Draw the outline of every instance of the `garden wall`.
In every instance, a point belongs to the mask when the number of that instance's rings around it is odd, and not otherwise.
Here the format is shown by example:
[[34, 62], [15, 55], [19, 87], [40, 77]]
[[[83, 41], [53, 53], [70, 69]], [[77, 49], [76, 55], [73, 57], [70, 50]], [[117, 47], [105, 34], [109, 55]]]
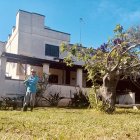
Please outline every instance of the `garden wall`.
[[25, 92], [25, 86], [22, 80], [16, 80], [10, 79], [6, 79], [5, 82], [5, 92], [4, 90], [5, 95], [10, 95], [14, 94], [12, 95], [16, 94], [19, 95], [17, 94], [22, 94], [20, 95], [25, 94], [26, 90]]

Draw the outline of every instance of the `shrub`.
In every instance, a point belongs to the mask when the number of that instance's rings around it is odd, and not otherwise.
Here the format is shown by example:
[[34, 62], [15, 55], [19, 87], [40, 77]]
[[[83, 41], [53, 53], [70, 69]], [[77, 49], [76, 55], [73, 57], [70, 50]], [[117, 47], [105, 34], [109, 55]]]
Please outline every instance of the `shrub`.
[[90, 103], [89, 100], [89, 99], [86, 93], [85, 93], [80, 89], [81, 90], [77, 91], [73, 94], [75, 96], [72, 98], [72, 102], [71, 105], [75, 107], [88, 107]]
[[48, 102], [50, 106], [57, 106], [59, 101], [65, 97], [61, 97], [60, 94], [61, 93], [57, 93], [53, 94], [49, 93], [49, 96], [45, 97], [43, 96], [41, 97], [45, 100], [44, 101]]
[[103, 105], [100, 98], [97, 94], [97, 90], [99, 89], [91, 88], [93, 89], [88, 90], [88, 94], [90, 106], [90, 108], [93, 108], [97, 110], [103, 110]]

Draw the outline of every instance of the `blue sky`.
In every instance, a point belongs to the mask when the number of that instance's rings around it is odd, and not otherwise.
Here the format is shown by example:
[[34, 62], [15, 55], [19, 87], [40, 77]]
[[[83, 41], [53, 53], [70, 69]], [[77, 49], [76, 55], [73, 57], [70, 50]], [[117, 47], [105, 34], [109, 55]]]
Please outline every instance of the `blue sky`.
[[[60, 31], [66, 32], [71, 34], [71, 43], [80, 43], [80, 30], [81, 32], [81, 42], [84, 46], [91, 47], [91, 46], [95, 48], [99, 46], [113, 36], [113, 30], [116, 24], [121, 24], [126, 29], [132, 26], [136, 25], [140, 25], [140, 0], [2, 0], [0, 4], [0, 41], [6, 41], [8, 36], [11, 32], [12, 26], [16, 25], [15, 24], [16, 14], [19, 9], [27, 11], [41, 14], [46, 16], [45, 21], [45, 25], [53, 29]], [[80, 18], [84, 19], [80, 22]]]

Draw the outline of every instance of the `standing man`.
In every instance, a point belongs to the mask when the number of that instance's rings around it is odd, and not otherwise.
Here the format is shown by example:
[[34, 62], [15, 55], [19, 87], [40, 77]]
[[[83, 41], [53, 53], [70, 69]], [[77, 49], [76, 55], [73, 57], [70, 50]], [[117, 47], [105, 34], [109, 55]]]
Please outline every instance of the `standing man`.
[[36, 72], [33, 68], [31, 71], [31, 75], [27, 78], [28, 79], [24, 81], [24, 83], [26, 87], [26, 94], [24, 98], [23, 107], [23, 111], [27, 111], [27, 108], [29, 104], [32, 112], [33, 109], [35, 104], [35, 99], [37, 88], [37, 84], [39, 79], [37, 75], [36, 76]]

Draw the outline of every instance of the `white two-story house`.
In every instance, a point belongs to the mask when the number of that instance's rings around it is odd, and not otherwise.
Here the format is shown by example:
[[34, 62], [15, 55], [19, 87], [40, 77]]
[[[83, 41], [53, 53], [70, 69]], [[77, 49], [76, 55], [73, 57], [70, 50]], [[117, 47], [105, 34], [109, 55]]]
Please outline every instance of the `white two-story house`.
[[[45, 16], [40, 14], [27, 12], [28, 11], [19, 10], [16, 16], [16, 24], [13, 28], [11, 33], [8, 37], [7, 43], [3, 43], [3, 51], [2, 57], [5, 61], [3, 68], [5, 68], [6, 81], [5, 85], [10, 84], [9, 89], [5, 88], [2, 93], [18, 93], [22, 92], [23, 94], [24, 89], [22, 83], [25, 79], [27, 75], [30, 75], [30, 71], [32, 68], [36, 70], [39, 77], [41, 77], [43, 73], [49, 74], [49, 82], [52, 86], [52, 90], [56, 91], [60, 90], [64, 96], [70, 96], [70, 91], [76, 87], [87, 87], [86, 78], [86, 74], [83, 69], [82, 62], [73, 62], [76, 64], [72, 67], [67, 67], [63, 60], [67, 53], [60, 54], [60, 45], [64, 42], [70, 46], [70, 34], [52, 29], [44, 25], [45, 23]], [[17, 84], [13, 83], [12, 85], [10, 82], [11, 80], [15, 80]]]

